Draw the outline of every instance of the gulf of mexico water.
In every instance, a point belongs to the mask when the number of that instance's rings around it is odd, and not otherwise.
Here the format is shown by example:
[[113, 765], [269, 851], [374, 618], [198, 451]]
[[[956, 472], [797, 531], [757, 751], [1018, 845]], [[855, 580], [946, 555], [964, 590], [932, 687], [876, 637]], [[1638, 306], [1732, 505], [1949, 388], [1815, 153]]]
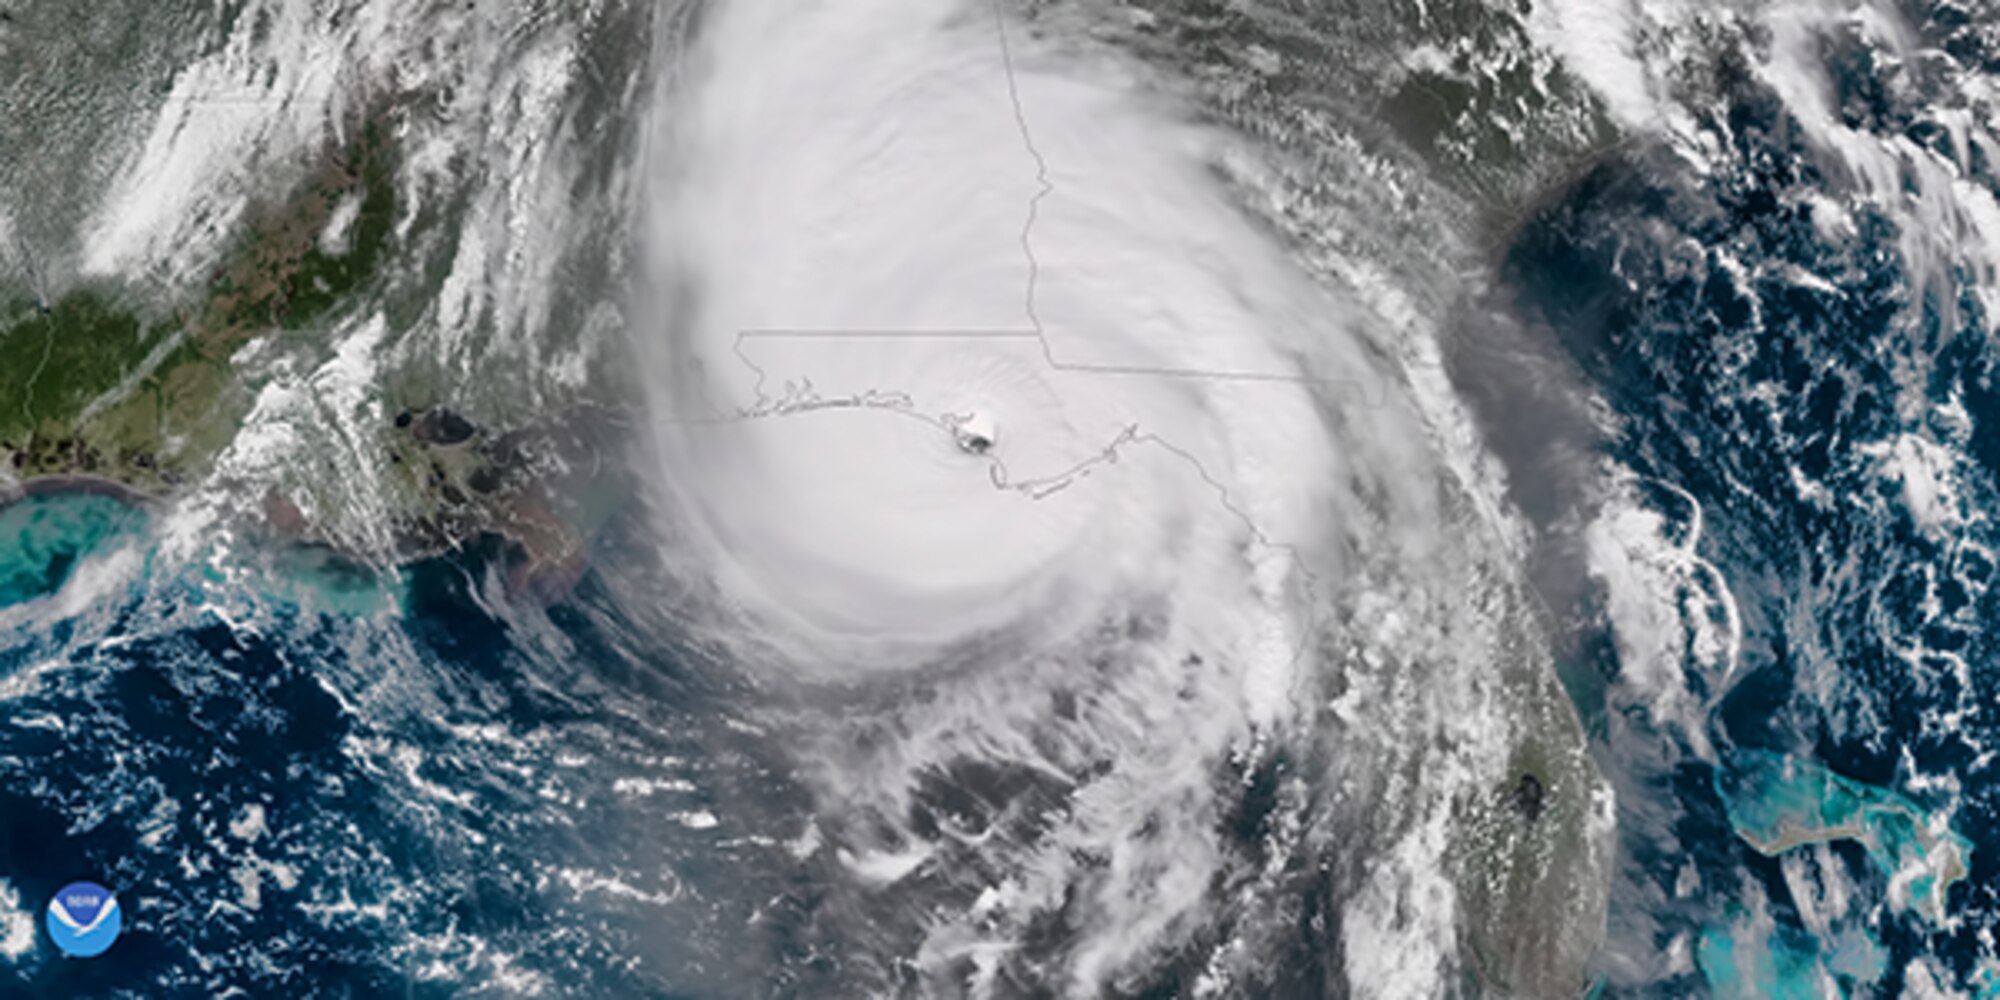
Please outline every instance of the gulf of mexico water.
[[101, 497], [59, 496], [0, 511], [0, 522], [16, 526], [0, 549], [11, 589], [0, 616], [0, 875], [7, 928], [34, 919], [59, 886], [87, 877], [113, 888], [125, 912], [125, 930], [112, 951], [93, 961], [66, 960], [38, 932], [0, 936], [0, 983], [30, 995], [204, 996], [267, 995], [282, 989], [351, 996], [584, 995], [718, 995], [745, 981], [800, 984], [831, 973], [793, 953], [789, 936], [798, 930], [795, 840], [808, 829], [803, 797], [763, 760], [753, 734], [734, 729], [730, 694], [676, 669], [676, 655], [617, 619], [594, 576], [562, 607], [543, 612], [507, 604], [497, 549], [478, 548], [388, 572], [350, 564], [322, 551], [288, 548], [250, 568], [221, 556], [171, 565], [155, 551], [142, 513]]

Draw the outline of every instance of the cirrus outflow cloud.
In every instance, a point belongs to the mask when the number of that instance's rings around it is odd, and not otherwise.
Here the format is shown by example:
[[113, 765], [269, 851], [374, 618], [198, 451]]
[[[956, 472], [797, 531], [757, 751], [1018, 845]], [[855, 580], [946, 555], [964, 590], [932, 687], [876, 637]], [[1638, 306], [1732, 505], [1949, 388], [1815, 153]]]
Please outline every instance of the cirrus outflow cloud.
[[[1377, 318], [1318, 283], [1242, 211], [1215, 165], [1238, 146], [1153, 93], [1142, 70], [1102, 54], [1057, 48], [987, 5], [858, 0], [806, 7], [742, 0], [709, 11], [663, 92], [648, 154], [654, 174], [645, 243], [661, 318], [649, 344], [665, 559], [696, 595], [675, 610], [703, 642], [770, 683], [838, 692], [772, 721], [797, 735], [860, 910], [923, 899], [888, 916], [923, 974], [983, 991], [1031, 966], [1066, 991], [1088, 993], [1217, 927], [1237, 943], [1212, 955], [1213, 983], [1251, 974], [1284, 920], [1280, 871], [1260, 870], [1224, 829], [1242, 788], [1227, 778], [1289, 753], [1317, 772], [1282, 792], [1264, 850], [1365, 858], [1333, 899], [1356, 996], [1434, 993], [1453, 981], [1460, 926], [1492, 915], [1459, 895], [1468, 803], [1494, 785], [1530, 719], [1507, 701], [1520, 655], [1519, 594], [1460, 517], [1424, 424], [1361, 334]], [[968, 769], [1008, 778], [937, 819], [939, 781]], [[1028, 955], [1027, 927], [1059, 910], [1074, 930], [1056, 958]], [[989, 449], [962, 448], [957, 428], [974, 416], [1000, 429]], [[1588, 798], [1582, 764], [1572, 761], [1565, 796]]]

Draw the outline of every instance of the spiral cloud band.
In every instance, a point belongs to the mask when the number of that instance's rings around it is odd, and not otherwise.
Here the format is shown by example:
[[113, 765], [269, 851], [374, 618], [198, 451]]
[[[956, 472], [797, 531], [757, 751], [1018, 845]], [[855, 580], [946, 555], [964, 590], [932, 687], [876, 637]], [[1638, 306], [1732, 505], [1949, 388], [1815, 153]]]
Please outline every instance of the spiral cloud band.
[[[715, 58], [670, 130], [682, 176], [661, 222], [695, 292], [689, 331], [674, 349], [701, 360], [702, 398], [714, 404], [669, 433], [672, 460], [730, 572], [730, 593], [769, 627], [862, 663], [918, 661], [958, 637], [1035, 618], [1044, 630], [1110, 595], [1184, 587], [1191, 560], [1241, 564], [1277, 558], [1270, 541], [1308, 536], [1336, 462], [1313, 400], [1315, 389], [1361, 393], [1366, 366], [1338, 357], [1341, 312], [1238, 213], [1203, 169], [1217, 139], [1162, 117], [1106, 83], [1039, 74], [995, 43], [1003, 27], [984, 17], [876, 3], [809, 26], [733, 10], [711, 29], [710, 52], [755, 52], [753, 59]], [[1000, 429], [993, 447], [977, 454], [955, 445], [953, 423], [976, 415]], [[1278, 558], [1262, 582], [1274, 616], [1295, 569]], [[1339, 376], [1317, 376], [1304, 352], [1330, 358]]]
[[[1234, 794], [1217, 775], [1263, 766], [1279, 744], [1326, 771], [1284, 796], [1292, 825], [1263, 849], [1378, 856], [1345, 876], [1337, 909], [1357, 995], [1419, 995], [1450, 983], [1460, 926], [1519, 915], [1469, 883], [1457, 855], [1475, 840], [1453, 824], [1481, 812], [1551, 702], [1547, 686], [1524, 686], [1517, 600], [1485, 548], [1465, 535], [1424, 423], [1373, 351], [1384, 322], [1313, 278], [1243, 210], [1217, 164], [1253, 153], [1150, 93], [1145, 71], [1101, 54], [1057, 48], [996, 7], [885, 0], [798, 5], [741, 0], [708, 11], [660, 102], [647, 252], [667, 318], [652, 363], [666, 561], [697, 595], [682, 612], [705, 645], [769, 681], [840, 692], [771, 725], [796, 727], [861, 911], [901, 893], [927, 899], [906, 935], [922, 974], [985, 992], [1024, 967], [1037, 913], [1088, 913], [1058, 958], [1033, 960], [1064, 992], [1088, 993], [1212, 925], [1240, 926], [1213, 960], [1216, 983], [1254, 965], [1263, 920], [1251, 892], [1218, 900], [1217, 885], [1273, 879], [1222, 834]], [[970, 768], [1011, 788], [934, 816], [940, 779]], [[1567, 758], [1543, 776], [1568, 803], [1589, 798], [1580, 763]], [[1490, 579], [1506, 597], [1467, 596]], [[1492, 707], [1522, 696], [1535, 712]]]

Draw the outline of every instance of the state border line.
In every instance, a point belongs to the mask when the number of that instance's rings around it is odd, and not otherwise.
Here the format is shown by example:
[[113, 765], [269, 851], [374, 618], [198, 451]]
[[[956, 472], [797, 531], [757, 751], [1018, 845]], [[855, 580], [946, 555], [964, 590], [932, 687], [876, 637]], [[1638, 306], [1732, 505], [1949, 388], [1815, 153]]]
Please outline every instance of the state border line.
[[[1026, 215], [1018, 239], [1028, 267], [1023, 308], [1046, 360], [1053, 366], [1058, 365], [1036, 302], [1041, 267], [1031, 240], [1042, 200], [1055, 191], [1047, 161], [1034, 138], [1023, 106], [1002, 0], [990, 1], [1011, 109], [1023, 147], [1035, 163], [1038, 189], [1028, 202]], [[1294, 541], [1274, 541], [1248, 512], [1238, 505], [1229, 487], [1214, 476], [1195, 454], [1148, 431], [1142, 438], [1135, 423], [1122, 438], [1107, 447], [1106, 456], [1115, 462], [1119, 444], [1134, 441], [1155, 445], [1187, 463], [1216, 493], [1220, 507], [1236, 519], [1255, 541], [1271, 551], [1282, 553], [1296, 574], [1307, 601], [1306, 622], [1287, 660], [1287, 671], [1294, 670], [1316, 638], [1321, 624], [1318, 610], [1320, 582]], [[1284, 378], [1285, 383], [1298, 384], [1303, 375]], [[1362, 396], [1367, 399], [1367, 386], [1363, 384]], [[1379, 398], [1369, 402], [1379, 406]]]
[[[1148, 377], [1305, 386], [1345, 386], [1355, 388], [1364, 406], [1380, 406], [1387, 394], [1383, 379], [1331, 378], [1302, 374], [1067, 362], [1057, 357], [1037, 306], [1041, 265], [1031, 242], [1042, 200], [1055, 191], [1045, 158], [1036, 144], [1023, 111], [1001, 0], [992, 0], [992, 10], [1013, 114], [1023, 145], [1036, 164], [1037, 191], [1030, 199], [1018, 239], [1028, 270], [1022, 305], [1028, 327], [764, 327], [737, 330], [730, 351], [755, 377], [756, 402], [727, 417], [709, 400], [712, 417], [675, 420], [679, 423], [724, 424], [834, 410], [874, 410], [916, 420], [951, 434], [966, 415], [918, 411], [908, 391], [876, 388], [832, 397], [819, 395], [808, 374], [787, 383], [785, 396], [775, 399], [765, 391], [770, 374], [744, 351], [746, 343], [757, 340], [890, 341], [940, 340], [1034, 341], [1050, 370], [1117, 377]], [[1152, 445], [1183, 463], [1214, 493], [1220, 510], [1243, 527], [1251, 544], [1286, 558], [1307, 608], [1305, 623], [1292, 638], [1288, 669], [1296, 667], [1317, 638], [1322, 623], [1317, 604], [1323, 597], [1320, 578], [1309, 566], [1297, 541], [1273, 539], [1239, 502], [1230, 486], [1214, 475], [1196, 454], [1131, 422], [1093, 454], [1052, 475], [1015, 481], [998, 455], [985, 452], [992, 487], [1036, 501], [1047, 499], [1090, 475], [1100, 465], [1116, 464], [1130, 445]], [[697, 372], [706, 365], [698, 355], [689, 361]]]
[[1035, 341], [1047, 366], [1055, 371], [1112, 376], [1139, 376], [1315, 386], [1349, 386], [1358, 388], [1365, 403], [1380, 403], [1378, 379], [1371, 390], [1370, 380], [1344, 377], [1340, 378], [1288, 373], [1064, 361], [1057, 358], [1046, 334], [1040, 328], [967, 328], [766, 327], [738, 330], [731, 350], [750, 365], [742, 350], [745, 341], [790, 339], [817, 340], [1012, 340]]

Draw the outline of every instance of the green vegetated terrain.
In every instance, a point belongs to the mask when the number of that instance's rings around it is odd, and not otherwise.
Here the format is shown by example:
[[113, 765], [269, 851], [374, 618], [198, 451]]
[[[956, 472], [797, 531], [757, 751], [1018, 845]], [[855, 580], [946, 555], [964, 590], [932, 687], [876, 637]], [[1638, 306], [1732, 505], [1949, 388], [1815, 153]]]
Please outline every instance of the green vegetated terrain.
[[[254, 334], [271, 328], [299, 329], [313, 323], [374, 281], [387, 254], [396, 210], [393, 157], [382, 121], [370, 120], [347, 148], [332, 154], [316, 176], [288, 202], [254, 208], [249, 225], [252, 236], [243, 254], [219, 275], [210, 291], [208, 326], [220, 330]], [[359, 205], [344, 237], [332, 247], [322, 247], [320, 237], [337, 210], [350, 199]]]
[[[19, 300], [0, 306], [0, 467], [18, 479], [81, 473], [112, 479], [142, 490], [165, 492], [199, 472], [227, 444], [252, 397], [230, 370], [234, 353], [259, 336], [297, 331], [325, 317], [378, 280], [389, 249], [395, 211], [394, 162], [385, 122], [365, 121], [346, 145], [329, 149], [306, 180], [285, 197], [250, 206], [237, 244], [212, 274], [203, 295], [173, 311], [135, 305], [131, 293], [112, 283], [74, 288], [49, 303]], [[321, 240], [336, 213], [352, 215], [340, 239]]]
[[[74, 287], [45, 303], [24, 299], [0, 303], [0, 481], [88, 475], [158, 496], [199, 478], [234, 438], [259, 386], [235, 366], [245, 347], [269, 337], [280, 354], [315, 355], [327, 346], [313, 332], [348, 309], [391, 306], [381, 291], [396, 241], [396, 157], [388, 111], [380, 110], [348, 130], [349, 141], [328, 149], [288, 194], [248, 204], [235, 241], [189, 299], [166, 308], [114, 280]], [[598, 472], [616, 422], [606, 411], [584, 407], [529, 426], [485, 428], [447, 408], [423, 386], [389, 394], [415, 403], [381, 428], [388, 475], [402, 484], [391, 529], [401, 554], [414, 558], [496, 534], [508, 544], [513, 582], [527, 592], [549, 596], [563, 593], [580, 574], [584, 555], [579, 530], [603, 518], [612, 477]], [[261, 500], [265, 526], [295, 542], [339, 547], [310, 513], [310, 499], [274, 484]]]
[[1440, 169], [1453, 185], [1504, 206], [1535, 186], [1535, 179], [1618, 141], [1618, 130], [1588, 89], [1562, 71], [1548, 72], [1536, 65], [1536, 46], [1527, 28], [1525, 3], [1510, 11], [1475, 0], [1445, 0], [1404, 11], [1410, 37], [1447, 39], [1449, 51], [1435, 48], [1435, 64], [1406, 65], [1390, 90], [1379, 96], [1378, 113], [1400, 138]]
[[159, 378], [143, 378], [146, 367], [162, 353], [176, 354], [175, 345], [185, 339], [177, 322], [169, 319], [146, 321], [120, 304], [109, 289], [90, 288], [73, 291], [44, 309], [31, 302], [13, 304], [0, 331], [0, 450], [18, 478], [80, 471], [126, 480], [125, 470], [136, 472], [134, 485], [156, 484], [165, 410], [180, 400]]

